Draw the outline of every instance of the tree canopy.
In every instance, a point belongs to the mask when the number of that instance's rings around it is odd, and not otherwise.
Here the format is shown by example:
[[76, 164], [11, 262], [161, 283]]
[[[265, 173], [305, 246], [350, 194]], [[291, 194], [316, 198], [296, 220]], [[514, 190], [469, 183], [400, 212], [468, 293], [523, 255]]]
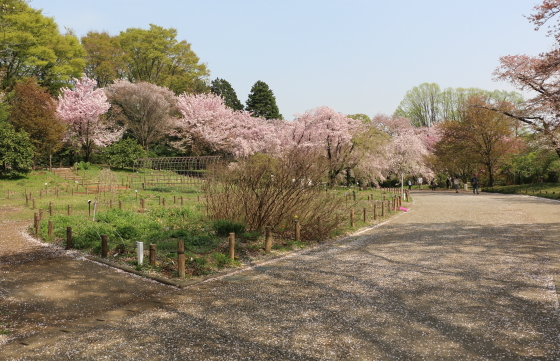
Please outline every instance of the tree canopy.
[[66, 34], [61, 34], [53, 18], [43, 16], [41, 11], [33, 9], [23, 0], [4, 0], [2, 9], [0, 11], [0, 47], [0, 69], [3, 74], [2, 89], [11, 89], [18, 80], [24, 77], [36, 77], [40, 85], [48, 89], [51, 94], [57, 94], [59, 89], [69, 84], [72, 78], [81, 76], [85, 65], [85, 53], [77, 38], [70, 32]]
[[124, 61], [125, 65], [124, 74], [127, 79], [132, 82], [139, 82], [143, 81], [170, 88], [175, 94], [206, 92], [209, 72], [205, 64], [201, 63], [197, 55], [191, 49], [191, 44], [184, 40], [178, 42], [176, 29], [172, 28], [167, 29], [150, 23], [150, 29], [130, 28], [121, 32], [119, 36], [120, 47], [124, 53]]
[[210, 92], [223, 98], [224, 100], [224, 104], [234, 110], [243, 110], [243, 105], [239, 100], [234, 89], [232, 87], [230, 83], [223, 79], [217, 78], [211, 82]]
[[267, 119], [282, 119], [282, 116], [279, 112], [275, 97], [272, 91], [266, 83], [259, 80], [252, 87], [246, 104], [245, 110], [250, 111], [254, 117], [263, 117]]
[[26, 78], [16, 84], [9, 102], [11, 106], [9, 120], [17, 131], [25, 131], [29, 136], [34, 147], [36, 156], [48, 156], [50, 161], [53, 154], [61, 148], [65, 130], [65, 125], [62, 120], [58, 117], [56, 112], [57, 104], [47, 91], [39, 86], [36, 82], [35, 78]]

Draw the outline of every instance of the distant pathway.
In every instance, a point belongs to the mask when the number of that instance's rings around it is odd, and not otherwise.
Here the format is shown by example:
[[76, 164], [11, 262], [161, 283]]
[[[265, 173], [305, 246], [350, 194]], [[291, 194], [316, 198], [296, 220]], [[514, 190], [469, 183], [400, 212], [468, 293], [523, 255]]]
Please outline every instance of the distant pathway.
[[27, 345], [9, 344], [0, 347], [0, 354], [9, 359], [34, 360], [397, 360], [560, 360], [560, 314], [557, 289], [560, 285], [560, 202], [523, 196], [416, 191], [410, 212], [402, 214], [389, 223], [328, 247], [322, 247], [291, 256], [255, 269], [201, 284], [167, 297], [164, 304], [138, 313], [107, 320], [89, 328], [72, 323], [49, 343]]

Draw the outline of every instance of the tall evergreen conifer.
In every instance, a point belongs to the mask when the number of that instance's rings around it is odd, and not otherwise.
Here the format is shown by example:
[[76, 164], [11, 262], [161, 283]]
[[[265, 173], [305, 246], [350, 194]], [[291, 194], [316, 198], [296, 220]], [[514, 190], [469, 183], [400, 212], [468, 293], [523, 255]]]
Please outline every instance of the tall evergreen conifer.
[[263, 117], [267, 119], [282, 119], [282, 116], [279, 112], [275, 97], [272, 91], [266, 83], [258, 80], [252, 87], [247, 101], [245, 110], [252, 112], [252, 115], [256, 117]]

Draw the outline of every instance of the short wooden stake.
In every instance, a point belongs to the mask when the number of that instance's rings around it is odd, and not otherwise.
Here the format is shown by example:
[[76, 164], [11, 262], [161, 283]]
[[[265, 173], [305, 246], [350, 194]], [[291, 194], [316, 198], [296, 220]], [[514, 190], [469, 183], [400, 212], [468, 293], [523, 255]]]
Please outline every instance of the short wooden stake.
[[235, 232], [234, 234], [233, 232], [229, 234], [229, 258], [233, 260], [235, 257]]
[[300, 236], [301, 231], [301, 227], [299, 221], [300, 220], [295, 220], [295, 241], [298, 242], [301, 240], [301, 234]]
[[184, 203], [184, 199], [185, 198], [181, 197], [181, 205], [185, 204]]
[[265, 229], [265, 252], [270, 254], [272, 245], [273, 240], [272, 235], [272, 231], [270, 226], [266, 226]]
[[184, 246], [184, 242], [182, 241], [178, 241], [178, 248], [177, 252], [178, 256], [178, 273], [180, 278], [185, 278], [185, 263]]
[[106, 258], [108, 254], [108, 248], [107, 239], [107, 235], [101, 235], [102, 253], [102, 258]]
[[32, 209], [35, 209], [36, 207], [36, 202], [34, 198], [32, 201]]
[[377, 204], [374, 204], [373, 209], [374, 219], [376, 222], [377, 218]]
[[119, 209], [122, 209], [122, 202], [123, 201], [119, 200]]
[[67, 229], [67, 236], [66, 249], [68, 250], [73, 248], [72, 233], [72, 227], [68, 226]]
[[71, 205], [68, 205], [67, 208], [67, 213], [69, 217], [71, 214]]
[[155, 267], [156, 265], [156, 245], [154, 244], [150, 244], [149, 247], [149, 264], [151, 267]]
[[142, 198], [140, 199], [141, 209], [144, 210], [145, 206], [145, 202], [144, 198]]
[[48, 236], [50, 239], [53, 235], [53, 222], [54, 221], [50, 220], [48, 222]]
[[49, 215], [52, 216], [53, 214], [53, 206], [52, 202], [49, 202]]
[[166, 199], [164, 198], [162, 198], [162, 204], [165, 208], [166, 204]]
[[367, 221], [367, 209], [365, 208], [363, 208], [363, 222], [366, 223]]
[[384, 217], [385, 215], [385, 202], [384, 200], [381, 204], [381, 216]]
[[354, 227], [355, 223], [355, 213], [353, 209], [352, 208], [350, 215], [350, 223], [351, 227]]

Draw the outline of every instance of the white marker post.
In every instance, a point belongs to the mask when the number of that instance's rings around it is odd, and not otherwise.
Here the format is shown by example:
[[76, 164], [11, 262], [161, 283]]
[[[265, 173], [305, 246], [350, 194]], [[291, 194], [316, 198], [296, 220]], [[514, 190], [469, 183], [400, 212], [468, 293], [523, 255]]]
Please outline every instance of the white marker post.
[[143, 263], [144, 254], [143, 247], [143, 242], [136, 242], [137, 246], [137, 259], [138, 265], [142, 265]]

